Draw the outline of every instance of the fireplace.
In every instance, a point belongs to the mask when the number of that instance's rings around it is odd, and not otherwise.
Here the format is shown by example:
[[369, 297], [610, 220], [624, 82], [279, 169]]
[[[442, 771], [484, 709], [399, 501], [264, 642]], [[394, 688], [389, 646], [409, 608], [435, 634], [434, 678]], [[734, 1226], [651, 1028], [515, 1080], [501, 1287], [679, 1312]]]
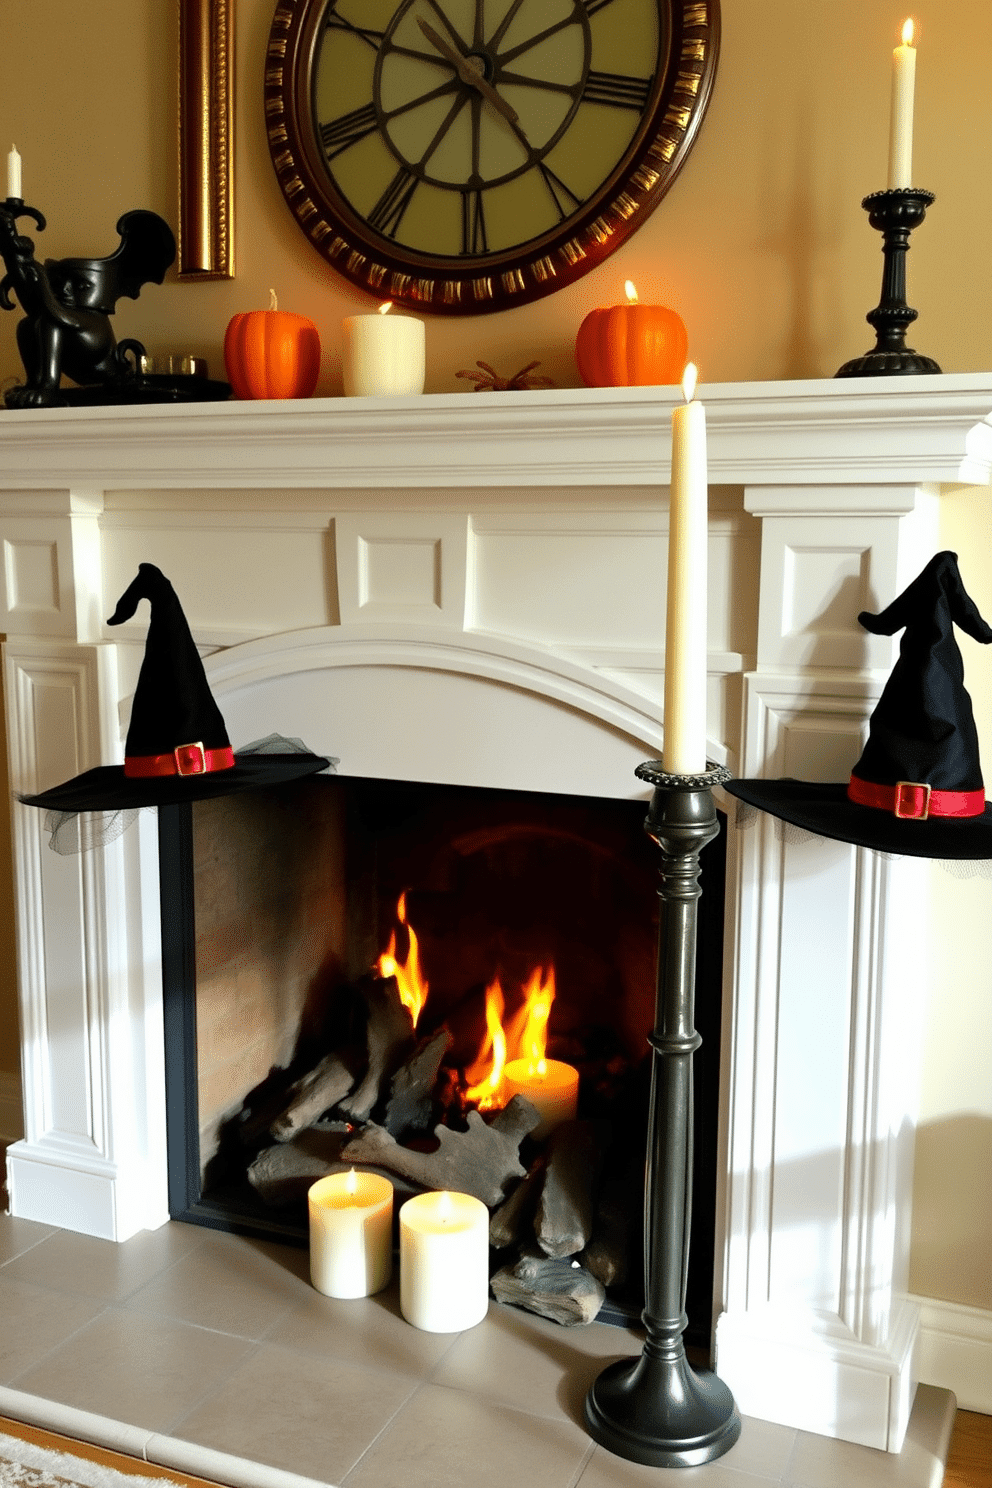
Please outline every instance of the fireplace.
[[[644, 802], [634, 766], [660, 754], [669, 389], [516, 392], [497, 396], [9, 412], [2, 421], [3, 630], [11, 785], [30, 792], [119, 757], [143, 636], [106, 631], [103, 620], [143, 559], [159, 564], [179, 591], [235, 744], [280, 731], [340, 758], [342, 776]], [[728, 815], [714, 1296], [717, 1365], [745, 1413], [893, 1450], [902, 1442], [915, 1382], [916, 1308], [905, 1298], [918, 976], [897, 913], [926, 869], [816, 840], [782, 839], [767, 821], [740, 830]], [[861, 731], [892, 659], [892, 643], [860, 634], [853, 617], [898, 592], [935, 549], [939, 483], [989, 481], [991, 382], [984, 373], [935, 378], [713, 386], [705, 390], [710, 429], [709, 756], [740, 773], [842, 778], [859, 751]], [[168, 1217], [158, 845], [154, 813], [102, 848], [68, 860], [47, 852], [41, 814], [18, 806], [14, 821], [25, 1138], [7, 1153], [13, 1213], [117, 1240]]]
[[[332, 776], [197, 804], [186, 851], [170, 840], [191, 814], [160, 815], [163, 922], [195, 940], [195, 950], [170, 944], [164, 965], [171, 1217], [306, 1244], [308, 1235], [307, 1188], [322, 1175], [348, 1169], [347, 1143], [375, 1141], [383, 1126], [399, 1144], [399, 1169], [384, 1153], [383, 1168], [404, 1194], [403, 1156], [429, 1157], [437, 1124], [462, 1137], [471, 1109], [495, 1113], [513, 1096], [499, 1074], [528, 1044], [529, 1027], [548, 1037], [540, 1052], [578, 1078], [576, 1139], [593, 1141], [602, 1165], [571, 1180], [575, 1199], [589, 1206], [591, 1244], [545, 1236], [546, 1249], [575, 1261], [587, 1311], [606, 1287], [600, 1318], [636, 1322], [643, 1307], [643, 1182], [650, 1060], [647, 1035], [654, 1022], [657, 930], [656, 851], [644, 833], [641, 802]], [[711, 1337], [724, 900], [724, 834], [704, 852], [696, 1015], [704, 1047], [696, 1061], [694, 1231], [689, 1280], [689, 1342], [708, 1351]], [[510, 1224], [496, 1215], [493, 1266], [511, 1266], [538, 1241], [532, 1220]], [[526, 1138], [519, 1155], [536, 1205], [552, 1143], [542, 1126]], [[466, 1179], [512, 1194], [521, 1174], [488, 1166], [491, 1156], [480, 1149]], [[469, 1190], [496, 1208], [499, 1199], [481, 1187]], [[183, 879], [192, 858], [193, 894]]]

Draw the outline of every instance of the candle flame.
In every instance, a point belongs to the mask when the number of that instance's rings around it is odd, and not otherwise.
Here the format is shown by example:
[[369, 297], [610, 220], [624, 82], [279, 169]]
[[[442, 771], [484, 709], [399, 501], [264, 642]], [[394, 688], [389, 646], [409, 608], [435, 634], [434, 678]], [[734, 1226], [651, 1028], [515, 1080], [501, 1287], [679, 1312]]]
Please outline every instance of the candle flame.
[[410, 1010], [413, 1027], [415, 1027], [428, 996], [429, 986], [423, 975], [420, 960], [418, 936], [407, 921], [406, 897], [405, 890], [398, 900], [396, 914], [399, 921], [407, 930], [409, 945], [406, 961], [400, 963], [397, 959], [397, 940], [395, 928], [391, 933], [389, 944], [386, 951], [379, 956], [376, 963], [377, 972], [382, 978], [395, 977], [401, 1002]]
[[346, 1191], [350, 1196], [354, 1196], [357, 1192], [357, 1176], [355, 1168], [352, 1166], [346, 1178], [345, 1185]]
[[636, 289], [633, 283], [629, 279], [625, 281], [625, 292], [628, 302], [632, 304], [638, 303], [638, 297]]
[[682, 389], [684, 398], [687, 403], [694, 401], [698, 375], [698, 369], [694, 363], [690, 362], [685, 366], [682, 382]]
[[274, 289], [270, 287], [269, 294], [269, 305], [268, 307], [270, 311], [278, 311], [278, 302], [276, 293]]
[[901, 35], [902, 44], [905, 46], [912, 46], [914, 41], [914, 23], [912, 18], [908, 18], [903, 25]]
[[384, 302], [378, 309], [378, 314], [383, 315], [389, 312], [393, 303], [391, 302]]
[[449, 1223], [452, 1217], [452, 1206], [450, 1194], [447, 1191], [441, 1190], [438, 1195], [437, 1216], [441, 1223], [445, 1224]]

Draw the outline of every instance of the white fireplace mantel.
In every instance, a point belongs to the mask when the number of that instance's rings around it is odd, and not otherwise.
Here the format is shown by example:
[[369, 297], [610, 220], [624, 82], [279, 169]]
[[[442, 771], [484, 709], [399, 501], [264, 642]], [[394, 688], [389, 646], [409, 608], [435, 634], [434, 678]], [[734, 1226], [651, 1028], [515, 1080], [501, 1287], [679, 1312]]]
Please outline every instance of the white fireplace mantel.
[[[4, 488], [89, 490], [242, 487], [527, 487], [651, 485], [668, 480], [670, 410], [682, 394], [673, 388], [644, 387], [443, 395], [389, 399], [329, 399], [120, 408], [6, 411], [0, 429]], [[931, 377], [699, 385], [708, 416], [711, 483], [741, 485], [986, 484], [992, 467], [992, 373]]]
[[[179, 592], [235, 745], [277, 730], [341, 758], [342, 773], [620, 796], [642, 795], [632, 766], [660, 751], [669, 424], [675, 389], [642, 388], [295, 402], [7, 412], [0, 416], [0, 587], [11, 786], [29, 792], [119, 758], [142, 644], [141, 623], [110, 631], [103, 620], [142, 560], [159, 563]], [[728, 817], [728, 884], [717, 1260], [717, 1364], [745, 1413], [891, 1450], [902, 1444], [916, 1381], [917, 1310], [906, 1296], [918, 1028], [923, 997], [919, 933], [900, 935], [899, 905], [918, 901], [921, 867], [814, 839], [784, 840], [766, 820], [742, 830]], [[992, 373], [967, 376], [703, 386], [710, 434], [709, 751], [741, 773], [844, 779], [895, 651], [891, 639], [863, 634], [853, 617], [894, 597], [936, 549], [939, 486], [988, 483], [992, 472]], [[13, 1213], [116, 1240], [166, 1220], [161, 988], [154, 820], [146, 813], [120, 839], [71, 859], [48, 852], [40, 811], [13, 808], [25, 1137], [7, 1152]]]

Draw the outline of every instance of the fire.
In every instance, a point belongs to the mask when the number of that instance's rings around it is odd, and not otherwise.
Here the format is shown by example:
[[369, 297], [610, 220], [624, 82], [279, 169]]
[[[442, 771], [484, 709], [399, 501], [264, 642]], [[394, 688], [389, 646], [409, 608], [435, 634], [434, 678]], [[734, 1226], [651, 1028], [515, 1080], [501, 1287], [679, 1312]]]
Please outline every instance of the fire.
[[[505, 999], [498, 977], [486, 990], [486, 1014], [487, 1032], [479, 1054], [479, 1060], [470, 1072], [471, 1083], [465, 1093], [468, 1100], [475, 1102], [480, 1110], [499, 1110], [508, 1100], [502, 1073], [510, 1059], [525, 1060], [529, 1076], [540, 1078], [546, 1074], [547, 1029], [551, 1005], [556, 995], [554, 967], [535, 967], [523, 988], [523, 1002], [511, 1020], [504, 1024]], [[489, 1061], [488, 1071], [480, 1078], [480, 1065], [485, 1071], [487, 1057]]]
[[556, 994], [554, 969], [551, 965], [545, 974], [544, 968], [535, 968], [524, 989], [524, 1006], [527, 1015], [519, 1042], [518, 1057], [528, 1060], [528, 1073], [533, 1076], [542, 1076], [546, 1074], [547, 1029], [551, 1006]]
[[418, 937], [407, 919], [405, 890], [398, 900], [396, 914], [400, 924], [406, 927], [409, 945], [406, 959], [403, 963], [397, 962], [397, 941], [395, 928], [391, 933], [389, 944], [386, 951], [379, 956], [375, 966], [380, 976], [396, 978], [400, 999], [410, 1011], [414, 1028], [428, 996], [429, 986], [423, 975], [420, 960]]
[[506, 1060], [507, 1044], [502, 1022], [505, 1005], [504, 995], [498, 977], [486, 988], [485, 999], [487, 1034], [480, 1052], [479, 1062], [483, 1062], [491, 1050], [492, 1057], [489, 1070], [483, 1079], [469, 1086], [465, 1092], [466, 1099], [475, 1102], [479, 1110], [500, 1109], [504, 1102], [501, 1094], [502, 1076]]

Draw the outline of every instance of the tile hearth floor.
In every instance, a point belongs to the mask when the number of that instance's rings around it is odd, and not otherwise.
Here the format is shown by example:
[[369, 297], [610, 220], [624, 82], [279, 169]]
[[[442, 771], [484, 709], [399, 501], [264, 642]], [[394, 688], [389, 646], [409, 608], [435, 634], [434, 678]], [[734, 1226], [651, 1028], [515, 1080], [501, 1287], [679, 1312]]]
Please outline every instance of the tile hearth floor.
[[634, 1333], [600, 1324], [569, 1330], [493, 1302], [484, 1323], [460, 1335], [427, 1335], [404, 1323], [394, 1286], [376, 1298], [347, 1303], [322, 1297], [309, 1284], [306, 1251], [176, 1223], [117, 1245], [0, 1214], [0, 1413], [193, 1474], [245, 1488], [301, 1488], [302, 1481], [355, 1488], [616, 1488], [671, 1481], [685, 1488], [766, 1488], [770, 1484], [822, 1488], [938, 1488], [953, 1418], [953, 1396], [921, 1386], [905, 1449], [897, 1457], [746, 1418], [740, 1441], [719, 1461], [697, 1469], [663, 1471], [629, 1464], [592, 1443], [581, 1423], [585, 1392], [606, 1361], [640, 1347]]

